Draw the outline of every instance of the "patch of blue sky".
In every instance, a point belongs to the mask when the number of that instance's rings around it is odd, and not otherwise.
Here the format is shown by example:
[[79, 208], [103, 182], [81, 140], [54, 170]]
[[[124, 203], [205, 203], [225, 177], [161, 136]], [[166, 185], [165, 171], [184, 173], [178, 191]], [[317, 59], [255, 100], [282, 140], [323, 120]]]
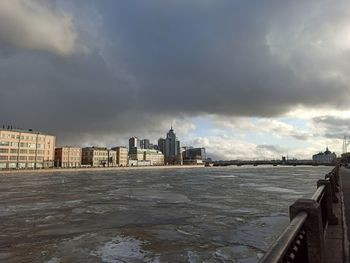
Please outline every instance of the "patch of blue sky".
[[279, 118], [276, 120], [283, 122], [292, 126], [295, 127], [303, 129], [307, 129], [309, 121], [304, 119], [294, 118], [286, 117], [282, 117], [284, 118]]
[[196, 117], [192, 118], [192, 121], [196, 127], [196, 129], [192, 132], [197, 136], [201, 137], [205, 137], [213, 134], [210, 133], [216, 129], [217, 127], [207, 118], [199, 116], [200, 117]]

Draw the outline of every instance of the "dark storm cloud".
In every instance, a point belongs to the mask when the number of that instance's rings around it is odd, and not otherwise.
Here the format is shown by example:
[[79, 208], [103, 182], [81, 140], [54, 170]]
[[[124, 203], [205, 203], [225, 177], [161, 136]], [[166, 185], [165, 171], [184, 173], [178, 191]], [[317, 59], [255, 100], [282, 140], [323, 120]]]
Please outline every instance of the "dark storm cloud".
[[[275, 116], [285, 113], [296, 105], [311, 107], [329, 106], [344, 107], [349, 97], [347, 74], [349, 67], [349, 53], [336, 43], [332, 42], [334, 32], [327, 32], [327, 26], [339, 31], [348, 21], [348, 7], [342, 4], [330, 6], [330, 1], [294, 1], [288, 4], [277, 1], [156, 1], [95, 1], [73, 2], [61, 0], [42, 7], [38, 1], [27, 1], [42, 14], [34, 17], [25, 7], [8, 18], [0, 12], [0, 21], [8, 21], [0, 24], [0, 119], [5, 123], [57, 132], [66, 143], [68, 136], [79, 139], [77, 134], [97, 135], [128, 134], [142, 130], [152, 133], [168, 124], [170, 119], [209, 113], [240, 116]], [[43, 29], [45, 34], [41, 35], [33, 28], [49, 17], [50, 23]], [[62, 41], [62, 35], [69, 35], [68, 42]], [[15, 5], [22, 6], [25, 1], [16, 0]], [[329, 48], [336, 48], [332, 53]]]

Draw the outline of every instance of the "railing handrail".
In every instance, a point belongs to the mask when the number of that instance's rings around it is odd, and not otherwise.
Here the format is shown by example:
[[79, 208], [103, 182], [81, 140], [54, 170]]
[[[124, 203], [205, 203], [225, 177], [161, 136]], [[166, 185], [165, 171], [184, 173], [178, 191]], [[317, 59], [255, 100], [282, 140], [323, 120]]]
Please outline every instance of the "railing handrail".
[[314, 193], [311, 198], [311, 199], [316, 201], [319, 202], [320, 202], [324, 194], [325, 186], [326, 185], [322, 185], [318, 187], [317, 187], [316, 191]]
[[290, 247], [294, 242], [295, 239], [299, 233], [305, 222], [307, 218], [307, 213], [305, 212], [299, 212], [293, 219], [290, 223], [281, 234], [274, 244], [276, 244], [270, 248], [270, 249], [261, 260], [263, 262], [276, 263], [280, 262], [282, 258], [286, 255]]
[[[323, 235], [325, 230], [324, 226], [329, 223], [334, 225], [338, 223], [337, 219], [333, 213], [332, 202], [337, 202], [337, 199], [335, 195], [339, 181], [339, 166], [337, 165], [331, 172], [326, 175], [324, 180], [319, 180], [318, 185], [316, 190], [310, 199], [300, 199], [294, 203], [291, 207], [294, 212], [290, 215], [291, 219], [289, 224], [269, 249], [260, 262], [273, 263], [284, 262], [284, 261], [290, 250], [295, 244], [296, 237], [302, 232], [301, 230], [308, 221], [307, 225], [310, 226], [310, 221], [314, 220], [315, 214], [314, 209], [320, 209], [320, 215], [318, 219], [318, 224], [321, 220], [321, 227], [317, 231]], [[310, 244], [308, 244], [308, 253], [310, 253]], [[305, 207], [300, 207], [300, 203], [305, 204]], [[309, 212], [314, 215], [309, 218]], [[307, 258], [302, 262], [309, 262]], [[323, 218], [322, 213], [326, 216]], [[313, 204], [316, 207], [312, 207]]]

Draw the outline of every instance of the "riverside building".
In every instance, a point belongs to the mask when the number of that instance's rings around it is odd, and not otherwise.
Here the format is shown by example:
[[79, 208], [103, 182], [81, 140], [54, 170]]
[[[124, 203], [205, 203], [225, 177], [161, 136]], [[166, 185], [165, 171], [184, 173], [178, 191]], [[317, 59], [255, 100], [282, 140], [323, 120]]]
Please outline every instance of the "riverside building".
[[164, 154], [165, 158], [165, 164], [172, 164], [170, 165], [178, 164], [182, 164], [182, 154], [180, 145], [180, 141], [178, 140], [174, 131], [172, 127], [171, 128], [167, 134], [166, 139], [160, 138], [158, 141], [158, 149]]
[[47, 134], [40, 132], [31, 130], [13, 129], [12, 128], [6, 129], [0, 129], [0, 169], [24, 169], [29, 168], [33, 169], [38, 168], [48, 168], [53, 167], [54, 163], [55, 146], [56, 136]]
[[313, 161], [317, 163], [331, 163], [335, 161], [336, 159], [337, 158], [335, 153], [330, 151], [329, 151], [328, 147], [327, 147], [325, 152], [321, 152], [312, 156]]
[[121, 147], [115, 147], [110, 150], [112, 150], [116, 151], [116, 162], [117, 166], [127, 166], [128, 164], [128, 149], [125, 147], [119, 146]]
[[142, 149], [134, 147], [130, 149], [129, 154], [129, 165], [135, 166], [138, 165], [146, 166], [147, 165], [153, 165], [155, 166], [164, 165], [164, 156], [160, 151], [153, 149]]
[[107, 148], [103, 147], [84, 147], [86, 148], [82, 148], [82, 165], [88, 165], [92, 167], [109, 167], [116, 166], [116, 151], [112, 150], [108, 150]]
[[66, 168], [71, 167], [79, 167], [81, 166], [82, 154], [82, 149], [78, 147], [64, 146], [66, 147], [60, 147], [55, 149], [55, 166], [58, 167]]
[[201, 164], [205, 162], [206, 160], [206, 153], [205, 148], [201, 148], [185, 147], [184, 151], [182, 152], [183, 158], [183, 162], [187, 164]]
[[138, 137], [131, 137], [129, 140], [129, 149], [136, 147], [140, 148], [141, 146], [141, 142]]

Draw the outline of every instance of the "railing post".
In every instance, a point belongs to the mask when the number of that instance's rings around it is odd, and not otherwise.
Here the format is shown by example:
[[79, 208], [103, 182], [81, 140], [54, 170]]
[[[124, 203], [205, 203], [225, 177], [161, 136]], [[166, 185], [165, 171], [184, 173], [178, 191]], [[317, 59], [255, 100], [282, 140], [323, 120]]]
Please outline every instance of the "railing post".
[[334, 171], [335, 169], [335, 182], [338, 187], [339, 185], [339, 174], [340, 164], [338, 163], [335, 168]]
[[326, 174], [325, 179], [329, 178], [330, 184], [331, 182], [332, 194], [332, 199], [334, 203], [339, 203], [339, 200], [337, 196], [336, 197], [336, 192], [339, 192], [339, 188], [336, 185], [334, 175], [330, 173], [331, 174]]
[[324, 189], [325, 195], [324, 195], [326, 206], [326, 210], [327, 220], [329, 225], [337, 225], [339, 224], [338, 219], [333, 212], [332, 191], [331, 184], [329, 180], [318, 180], [317, 183], [317, 187], [319, 187], [322, 185], [326, 186], [325, 187], [325, 191]]
[[290, 219], [292, 220], [299, 212], [303, 211], [307, 213], [308, 215], [307, 219], [304, 225], [304, 229], [306, 232], [306, 237], [308, 256], [308, 263], [324, 263], [325, 261], [324, 242], [324, 238], [322, 218], [321, 208], [320, 204], [316, 201], [311, 199], [298, 199], [290, 208]]

